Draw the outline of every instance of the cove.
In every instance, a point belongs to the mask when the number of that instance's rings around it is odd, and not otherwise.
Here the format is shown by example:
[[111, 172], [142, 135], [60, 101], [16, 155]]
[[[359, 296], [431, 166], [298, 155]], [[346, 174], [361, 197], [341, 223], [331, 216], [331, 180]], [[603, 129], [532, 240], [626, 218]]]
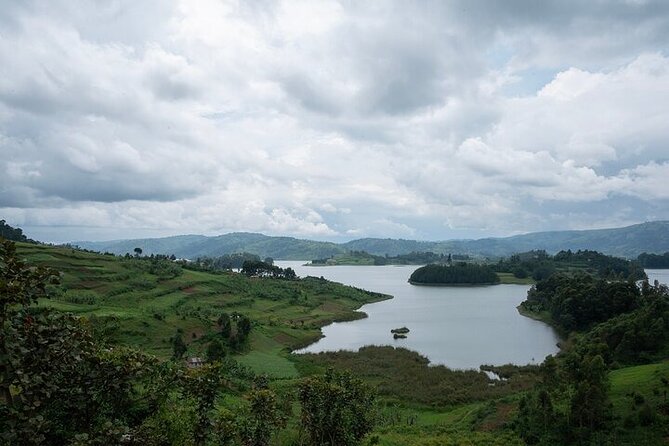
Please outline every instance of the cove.
[[[521, 365], [541, 363], [547, 355], [558, 353], [559, 338], [555, 331], [544, 323], [520, 315], [516, 308], [526, 297], [529, 285], [501, 285], [466, 287], [430, 287], [410, 285], [406, 280], [418, 266], [302, 266], [306, 262], [292, 261], [276, 261], [277, 266], [293, 268], [299, 276], [315, 276], [368, 290], [393, 295], [393, 299], [366, 305], [359, 309], [369, 316], [360, 320], [330, 324], [322, 329], [324, 338], [295, 353], [316, 353], [326, 351], [348, 350], [355, 351], [366, 345], [394, 345], [416, 351], [427, 357], [434, 364], [445, 365], [454, 369], [478, 369], [481, 364], [501, 365], [509, 363]], [[393, 339], [390, 329], [406, 326], [411, 330], [406, 339]]]

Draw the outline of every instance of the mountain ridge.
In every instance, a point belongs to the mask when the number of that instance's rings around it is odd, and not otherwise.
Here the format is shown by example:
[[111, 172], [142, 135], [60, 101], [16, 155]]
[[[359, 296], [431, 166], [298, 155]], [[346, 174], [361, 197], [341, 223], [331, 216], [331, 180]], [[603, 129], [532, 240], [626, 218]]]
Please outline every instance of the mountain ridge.
[[417, 251], [430, 251], [440, 254], [465, 254], [492, 257], [499, 257], [534, 249], [543, 249], [550, 253], [566, 250], [589, 249], [616, 256], [632, 258], [643, 252], [660, 254], [669, 251], [669, 221], [653, 221], [617, 228], [533, 232], [506, 237], [492, 237], [477, 239], [429, 241], [383, 238], [363, 238], [340, 243], [317, 241], [284, 236], [270, 236], [258, 233], [236, 232], [215, 236], [193, 235], [182, 235], [158, 238], [116, 240], [100, 242], [79, 241], [71, 243], [85, 249], [118, 254], [133, 253], [134, 248], [139, 247], [146, 254], [174, 254], [179, 257], [192, 258], [207, 256], [217, 256], [238, 252], [247, 252], [264, 257], [286, 260], [305, 260], [324, 258], [354, 250], [363, 251], [376, 255], [399, 255]]

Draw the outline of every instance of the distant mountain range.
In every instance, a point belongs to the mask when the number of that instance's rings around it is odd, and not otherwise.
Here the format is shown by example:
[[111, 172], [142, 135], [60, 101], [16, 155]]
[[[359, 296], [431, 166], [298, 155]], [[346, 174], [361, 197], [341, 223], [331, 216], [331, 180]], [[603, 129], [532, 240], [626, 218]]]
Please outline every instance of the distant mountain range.
[[610, 229], [539, 232], [500, 238], [487, 238], [475, 240], [423, 241], [397, 239], [364, 238], [344, 243], [323, 242], [286, 237], [276, 237], [253, 233], [233, 233], [217, 236], [187, 235], [159, 238], [90, 242], [83, 241], [71, 243], [85, 249], [118, 254], [132, 253], [137, 246], [146, 254], [173, 254], [181, 258], [211, 257], [240, 252], [246, 252], [276, 259], [293, 260], [305, 260], [324, 258], [354, 250], [377, 255], [394, 255], [430, 251], [441, 254], [467, 254], [477, 256], [499, 257], [535, 249], [543, 249], [551, 253], [569, 249], [574, 250], [587, 249], [621, 257], [634, 258], [642, 252], [661, 253], [669, 251], [669, 221], [657, 221]]

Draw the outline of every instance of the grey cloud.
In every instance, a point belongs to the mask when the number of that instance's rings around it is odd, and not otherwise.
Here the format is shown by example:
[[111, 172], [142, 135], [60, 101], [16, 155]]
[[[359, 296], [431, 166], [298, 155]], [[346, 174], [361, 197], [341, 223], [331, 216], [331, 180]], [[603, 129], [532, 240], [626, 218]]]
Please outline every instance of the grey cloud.
[[[120, 1], [103, 4], [78, 1], [11, 2], [0, 13], [0, 213], [26, 225], [113, 227], [166, 233], [250, 230], [319, 237], [400, 236], [439, 239], [470, 234], [477, 236], [578, 225], [583, 227], [669, 217], [663, 183], [667, 175], [668, 63], [669, 4], [665, 2], [581, 1], [331, 2], [260, 2]], [[473, 141], [481, 143], [477, 150], [462, 149]], [[528, 79], [534, 72], [542, 81]]]
[[317, 82], [302, 74], [294, 73], [281, 80], [281, 84], [285, 92], [294, 98], [304, 107], [309, 110], [319, 113], [324, 113], [330, 115], [338, 115], [343, 111], [335, 98], [331, 95], [327, 85], [324, 83], [319, 86]]

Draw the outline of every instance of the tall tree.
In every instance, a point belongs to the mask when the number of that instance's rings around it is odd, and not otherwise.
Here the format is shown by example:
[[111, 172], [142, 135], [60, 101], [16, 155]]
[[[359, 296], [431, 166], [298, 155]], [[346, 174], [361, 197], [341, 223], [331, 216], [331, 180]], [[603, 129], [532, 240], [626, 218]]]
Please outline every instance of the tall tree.
[[266, 379], [263, 376], [256, 380], [252, 390], [246, 397], [249, 403], [248, 409], [240, 420], [240, 437], [244, 446], [268, 446], [275, 431], [279, 428], [285, 426], [286, 418], [281, 415], [276, 394], [268, 387]]
[[219, 316], [218, 320], [218, 324], [220, 328], [220, 332], [221, 336], [225, 339], [229, 339], [231, 334], [231, 319], [228, 314], [224, 312]]
[[172, 339], [173, 353], [173, 359], [181, 359], [186, 352], [187, 351], [187, 347], [185, 343], [181, 332], [177, 332]]
[[328, 445], [333, 446], [351, 446], [359, 444], [366, 434], [372, 430], [374, 423], [374, 393], [360, 380], [355, 378], [348, 372], [339, 372], [329, 369], [324, 376], [308, 378], [299, 385], [299, 397], [302, 407], [301, 417], [302, 425], [309, 437], [309, 445], [316, 446]]

